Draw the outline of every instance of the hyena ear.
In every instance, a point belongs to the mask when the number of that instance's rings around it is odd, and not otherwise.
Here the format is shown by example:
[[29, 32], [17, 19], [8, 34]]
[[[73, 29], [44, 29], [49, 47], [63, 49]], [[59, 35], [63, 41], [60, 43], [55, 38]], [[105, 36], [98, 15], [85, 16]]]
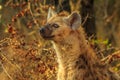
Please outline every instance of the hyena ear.
[[53, 16], [57, 14], [57, 13], [50, 8], [49, 7], [47, 18], [47, 20]]
[[79, 13], [78, 12], [73, 12], [69, 17], [68, 15], [67, 19], [71, 28], [74, 30], [80, 27], [81, 23], [81, 17]]

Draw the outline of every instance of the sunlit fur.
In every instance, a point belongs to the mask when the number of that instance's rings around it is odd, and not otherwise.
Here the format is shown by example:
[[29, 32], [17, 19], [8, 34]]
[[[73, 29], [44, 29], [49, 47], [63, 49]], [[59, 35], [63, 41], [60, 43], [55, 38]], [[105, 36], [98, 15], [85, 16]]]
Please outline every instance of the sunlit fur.
[[[48, 20], [46, 24], [51, 24], [55, 23], [59, 25], [59, 28], [53, 28], [52, 33], [53, 34], [50, 34], [55, 36], [51, 39], [50, 40], [52, 41], [54, 48], [56, 51], [59, 66], [58, 67], [58, 73], [57, 80], [120, 80], [116, 74], [109, 70], [108, 66], [105, 65], [100, 62], [97, 57], [96, 54], [89, 44], [85, 37], [84, 31], [82, 27], [79, 25], [80, 26], [79, 29], [77, 29], [73, 30], [69, 25], [70, 24], [68, 19], [70, 18], [68, 17], [59, 16], [55, 15]], [[67, 17], [67, 21], [66, 19]], [[74, 26], [76, 26], [75, 24]]]

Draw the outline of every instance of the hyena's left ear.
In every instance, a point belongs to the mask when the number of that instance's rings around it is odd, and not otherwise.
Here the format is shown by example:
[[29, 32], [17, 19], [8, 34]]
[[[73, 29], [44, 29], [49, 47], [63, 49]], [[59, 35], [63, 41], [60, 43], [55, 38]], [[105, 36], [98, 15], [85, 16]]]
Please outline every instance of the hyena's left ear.
[[78, 12], [74, 12], [69, 16], [67, 17], [68, 23], [69, 21], [69, 26], [74, 30], [80, 27], [81, 23], [81, 17], [79, 13]]
[[53, 10], [50, 8], [49, 7], [47, 18], [47, 20], [53, 16], [57, 15], [57, 13]]

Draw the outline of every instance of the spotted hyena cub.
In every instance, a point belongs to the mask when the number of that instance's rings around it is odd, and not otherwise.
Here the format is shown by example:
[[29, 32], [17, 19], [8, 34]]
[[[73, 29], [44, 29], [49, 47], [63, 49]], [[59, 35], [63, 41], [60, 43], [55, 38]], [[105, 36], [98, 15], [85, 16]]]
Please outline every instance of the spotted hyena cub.
[[94, 51], [89, 44], [86, 39], [84, 33], [83, 29], [81, 26], [81, 19], [80, 15], [76, 12], [74, 12], [68, 16], [60, 16], [56, 14], [50, 9], [49, 11], [47, 23], [40, 29], [40, 33], [43, 38], [47, 40], [51, 40], [53, 44], [54, 48], [56, 51], [58, 62], [59, 63], [58, 70], [57, 80], [120, 80], [116, 74], [109, 70], [107, 66], [102, 64], [101, 64], [96, 55]]

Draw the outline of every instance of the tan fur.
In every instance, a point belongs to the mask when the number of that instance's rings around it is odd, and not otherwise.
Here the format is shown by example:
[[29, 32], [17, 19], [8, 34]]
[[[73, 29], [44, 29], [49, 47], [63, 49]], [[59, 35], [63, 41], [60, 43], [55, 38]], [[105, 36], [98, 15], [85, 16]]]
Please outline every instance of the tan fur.
[[[57, 56], [59, 65], [58, 68], [58, 73], [57, 80], [120, 80], [116, 74], [112, 72], [108, 69], [108, 66], [101, 64], [97, 58], [96, 54], [87, 41], [85, 37], [84, 31], [82, 27], [79, 27], [79, 30], [77, 29], [74, 30], [69, 27], [69, 21], [65, 20], [66, 17], [62, 17], [55, 15], [57, 16], [53, 16], [55, 17], [50, 18], [46, 24], [52, 24], [54, 23], [59, 25], [59, 28], [52, 28], [52, 33], [49, 35], [54, 35], [55, 36], [51, 39], [53, 44], [54, 48], [56, 51]], [[51, 27], [53, 26], [48, 26]], [[48, 34], [46, 34], [47, 35], [48, 37]]]

